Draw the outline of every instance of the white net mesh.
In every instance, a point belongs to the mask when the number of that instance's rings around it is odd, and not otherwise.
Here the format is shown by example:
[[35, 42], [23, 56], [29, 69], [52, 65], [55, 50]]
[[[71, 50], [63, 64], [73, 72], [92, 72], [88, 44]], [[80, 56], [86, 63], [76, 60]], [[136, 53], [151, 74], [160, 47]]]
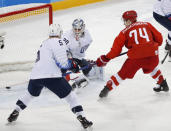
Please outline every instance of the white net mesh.
[[[47, 9], [43, 9], [35, 11], [30, 11], [22, 14], [11, 16], [3, 17], [5, 18], [0, 18], [0, 28], [2, 32], [6, 32], [5, 39], [5, 45], [4, 49], [0, 50], [0, 87], [5, 86], [6, 86], [10, 83], [4, 83], [2, 80], [4, 79], [3, 76], [5, 72], [6, 79], [13, 79], [15, 78], [10, 78], [10, 74], [7, 78], [7, 72], [18, 71], [30, 71], [33, 65], [36, 58], [36, 54], [39, 47], [42, 41], [46, 39], [48, 37], [49, 17], [48, 7]], [[36, 14], [40, 14], [38, 15], [32, 15], [33, 13]], [[30, 17], [24, 17], [29, 15]], [[15, 81], [16, 84], [19, 81]], [[9, 18], [11, 19], [12, 17], [12, 22]]]

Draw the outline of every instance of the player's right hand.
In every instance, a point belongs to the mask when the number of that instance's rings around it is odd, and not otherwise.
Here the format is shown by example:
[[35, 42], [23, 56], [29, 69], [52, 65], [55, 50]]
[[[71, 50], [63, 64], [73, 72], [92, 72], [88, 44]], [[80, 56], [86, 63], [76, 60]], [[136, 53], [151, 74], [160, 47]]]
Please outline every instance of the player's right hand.
[[109, 62], [111, 60], [109, 59], [104, 55], [100, 56], [96, 61], [96, 65], [100, 67], [106, 66], [107, 62]]

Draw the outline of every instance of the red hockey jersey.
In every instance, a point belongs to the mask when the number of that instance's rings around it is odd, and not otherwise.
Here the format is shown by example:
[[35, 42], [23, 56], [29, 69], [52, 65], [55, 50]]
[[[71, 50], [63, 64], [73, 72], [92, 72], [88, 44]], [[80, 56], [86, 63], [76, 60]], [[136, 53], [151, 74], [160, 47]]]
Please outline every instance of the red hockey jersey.
[[115, 39], [113, 43], [113, 45], [111, 49], [106, 56], [107, 58], [112, 59], [119, 55], [121, 53], [122, 49], [123, 45], [124, 46], [128, 49], [128, 53], [127, 54], [129, 59], [136, 59], [148, 57], [158, 55], [158, 46], [160, 46], [162, 44], [163, 38], [160, 32], [148, 22], [135, 22], [121, 31], [117, 37]]

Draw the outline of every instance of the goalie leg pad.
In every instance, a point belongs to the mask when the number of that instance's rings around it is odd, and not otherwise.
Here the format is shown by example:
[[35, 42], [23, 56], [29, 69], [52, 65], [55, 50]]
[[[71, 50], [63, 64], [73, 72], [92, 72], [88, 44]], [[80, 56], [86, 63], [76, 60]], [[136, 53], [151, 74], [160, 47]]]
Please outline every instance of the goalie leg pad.
[[98, 67], [95, 65], [94, 65], [91, 70], [87, 76], [90, 80], [93, 79], [97, 79], [104, 80], [104, 71], [103, 67]]
[[77, 77], [72, 84], [72, 89], [79, 88], [83, 88], [89, 84], [89, 80], [86, 76], [82, 75], [81, 75]]

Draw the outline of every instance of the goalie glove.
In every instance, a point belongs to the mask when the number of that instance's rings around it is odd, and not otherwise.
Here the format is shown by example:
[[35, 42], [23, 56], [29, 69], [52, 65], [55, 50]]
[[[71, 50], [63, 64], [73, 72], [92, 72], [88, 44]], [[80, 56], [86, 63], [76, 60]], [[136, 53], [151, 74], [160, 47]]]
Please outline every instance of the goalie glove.
[[77, 63], [77, 62], [72, 59], [69, 59], [69, 60], [71, 64], [71, 66], [69, 70], [70, 70], [74, 73], [80, 72], [79, 71], [79, 67]]
[[111, 60], [104, 55], [100, 56], [96, 61], [96, 65], [100, 67], [106, 66], [106, 64]]

